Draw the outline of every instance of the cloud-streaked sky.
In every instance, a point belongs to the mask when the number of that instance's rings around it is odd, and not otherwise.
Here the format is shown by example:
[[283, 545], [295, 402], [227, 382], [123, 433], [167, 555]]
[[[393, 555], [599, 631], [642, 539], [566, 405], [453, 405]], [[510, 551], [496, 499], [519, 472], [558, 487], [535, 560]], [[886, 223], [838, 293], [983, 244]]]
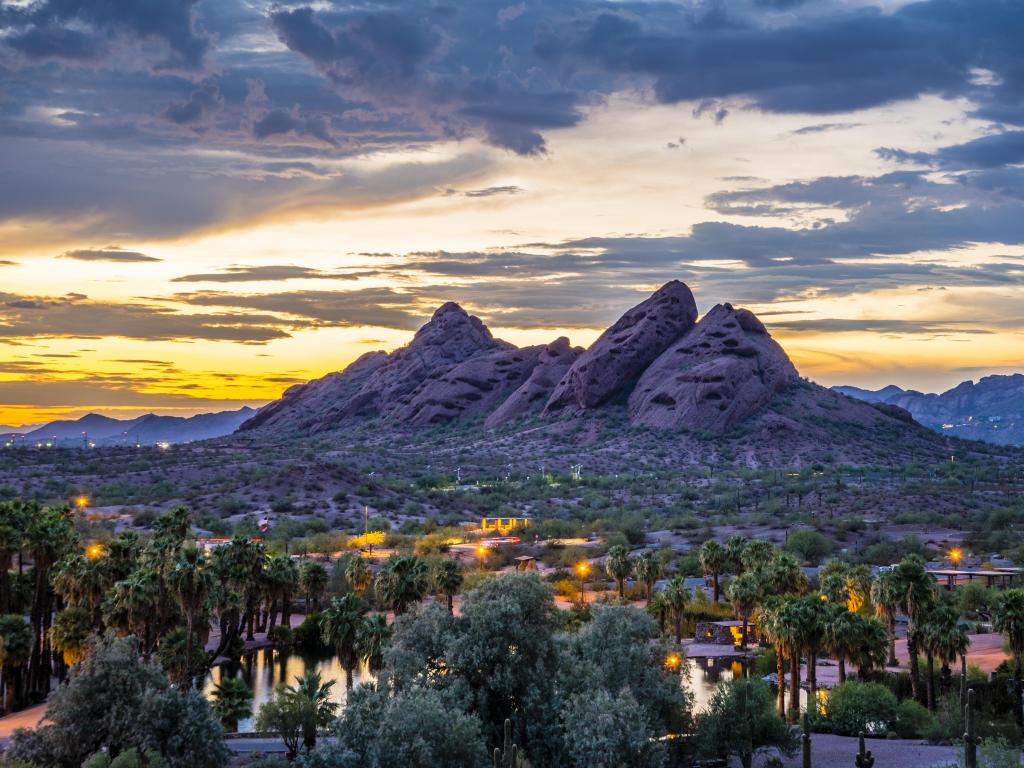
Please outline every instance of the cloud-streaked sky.
[[291, 384], [340, 368], [365, 350], [402, 345], [440, 302], [456, 299], [509, 341], [534, 344], [565, 334], [582, 345], [661, 283], [678, 277], [692, 286], [702, 311], [727, 300], [758, 312], [804, 374], [826, 384], [904, 385], [933, 391], [981, 375], [1024, 369], [1024, 4], [1016, 0], [648, 0], [299, 1], [227, 0], [0, 0], [0, 423], [18, 424], [89, 411], [183, 413], [264, 402]]

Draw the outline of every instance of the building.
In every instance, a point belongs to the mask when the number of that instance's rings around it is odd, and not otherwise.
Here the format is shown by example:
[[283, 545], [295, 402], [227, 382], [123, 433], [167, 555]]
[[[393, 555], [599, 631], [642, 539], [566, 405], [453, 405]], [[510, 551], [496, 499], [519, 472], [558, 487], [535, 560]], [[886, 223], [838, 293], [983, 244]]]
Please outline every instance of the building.
[[526, 517], [500, 517], [494, 518], [482, 517], [480, 529], [484, 532], [497, 532], [503, 535], [515, 530], [528, 528], [530, 523], [530, 518]]
[[[743, 627], [743, 621], [718, 621], [698, 622], [695, 629], [694, 642], [719, 645], [740, 645], [742, 641]], [[748, 643], [756, 643], [760, 640], [755, 622], [749, 621], [747, 625], [747, 637]]]

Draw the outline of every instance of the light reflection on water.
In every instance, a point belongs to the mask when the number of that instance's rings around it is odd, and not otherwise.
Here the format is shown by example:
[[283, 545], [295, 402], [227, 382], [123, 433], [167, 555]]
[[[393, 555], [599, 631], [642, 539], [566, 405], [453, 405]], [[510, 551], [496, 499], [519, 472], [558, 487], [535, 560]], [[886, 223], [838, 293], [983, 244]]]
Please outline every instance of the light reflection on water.
[[[311, 657], [293, 653], [286, 654], [266, 649], [245, 656], [241, 664], [214, 668], [204, 683], [203, 694], [212, 700], [212, 690], [225, 676], [242, 678], [253, 692], [253, 712], [272, 698], [274, 687], [281, 682], [292, 684], [311, 667], [319, 671], [324, 682], [335, 681], [330, 698], [340, 704], [339, 712], [343, 709], [346, 698], [345, 673], [336, 657]], [[699, 712], [707, 707], [718, 683], [744, 676], [743, 662], [726, 658], [687, 658], [683, 668], [683, 682], [694, 694], [694, 713]], [[355, 686], [374, 679], [364, 665], [355, 671], [353, 681]], [[239, 720], [239, 732], [252, 732], [254, 728], [254, 717]], [[802, 689], [800, 693], [801, 708], [806, 708], [807, 691]]]
[[[258, 712], [260, 706], [272, 698], [275, 686], [282, 682], [293, 685], [310, 667], [320, 672], [323, 682], [334, 681], [330, 699], [340, 704], [339, 713], [343, 707], [346, 699], [345, 672], [336, 657], [304, 656], [296, 653], [284, 654], [268, 648], [243, 657], [241, 664], [227, 665], [213, 668], [204, 683], [203, 694], [209, 699], [213, 699], [212, 690], [224, 677], [241, 677], [253, 692], [253, 713]], [[353, 686], [375, 679], [362, 664], [353, 674]], [[254, 728], [254, 716], [239, 721], [239, 732], [252, 732]]]

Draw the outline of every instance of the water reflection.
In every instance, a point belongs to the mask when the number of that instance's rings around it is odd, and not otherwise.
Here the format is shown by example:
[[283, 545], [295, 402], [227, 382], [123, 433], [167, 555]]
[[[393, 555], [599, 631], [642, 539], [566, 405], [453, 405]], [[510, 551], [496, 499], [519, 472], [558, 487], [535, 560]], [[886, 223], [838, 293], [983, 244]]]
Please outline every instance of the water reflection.
[[[687, 659], [685, 664], [689, 687], [694, 697], [694, 712], [698, 713], [707, 708], [719, 682], [742, 678], [746, 675], [748, 663], [741, 659], [727, 658], [693, 657]], [[800, 689], [800, 709], [806, 709], [808, 693], [805, 689]], [[756, 670], [750, 664], [750, 676], [756, 676]]]
[[[211, 701], [213, 688], [225, 678], [241, 677], [253, 692], [253, 716], [239, 721], [239, 732], [253, 732], [255, 715], [261, 705], [273, 698], [273, 689], [279, 683], [284, 682], [291, 685], [309, 669], [319, 671], [323, 681], [335, 681], [330, 698], [343, 707], [346, 699], [345, 673], [336, 656], [309, 656], [293, 653], [283, 653], [269, 648], [245, 655], [240, 663], [214, 668], [204, 682], [203, 693]], [[355, 671], [353, 681], [355, 686], [375, 678], [364, 665]]]

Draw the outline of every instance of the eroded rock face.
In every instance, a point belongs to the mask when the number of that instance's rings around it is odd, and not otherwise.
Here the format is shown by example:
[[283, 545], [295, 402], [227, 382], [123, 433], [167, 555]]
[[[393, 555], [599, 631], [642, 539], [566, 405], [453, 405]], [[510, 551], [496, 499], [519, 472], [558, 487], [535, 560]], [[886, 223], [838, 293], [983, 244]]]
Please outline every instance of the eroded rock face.
[[541, 349], [535, 365], [526, 380], [507, 397], [501, 404], [486, 420], [486, 426], [490, 428], [496, 427], [514, 419], [540, 413], [555, 387], [573, 363], [585, 351], [580, 347], [572, 347], [567, 337], [561, 337]]
[[281, 398], [266, 405], [240, 426], [239, 430], [247, 430], [266, 425], [273, 426], [286, 423], [291, 426], [300, 426], [308, 424], [318, 425], [338, 404], [347, 402], [358, 392], [369, 376], [388, 361], [389, 355], [382, 351], [373, 351], [360, 356], [342, 371], [332, 373], [304, 384], [295, 385], [286, 390]]
[[419, 329], [410, 344], [388, 355], [388, 360], [368, 377], [353, 398], [339, 407], [335, 415], [340, 419], [360, 415], [395, 415], [405, 411], [410, 404], [415, 392], [435, 378], [439, 378], [455, 366], [475, 356], [494, 351], [511, 351], [516, 349], [513, 345], [494, 339], [488, 329], [477, 317], [469, 315], [459, 305], [450, 302], [437, 309], [429, 322]]
[[528, 379], [545, 347], [534, 346], [522, 348], [501, 348], [472, 357], [435, 378], [427, 379], [411, 393], [408, 403], [396, 410], [392, 415], [399, 421], [416, 425], [425, 425], [442, 423], [453, 419], [487, 415], [502, 403], [508, 396]]
[[630, 384], [681, 335], [693, 326], [697, 313], [694, 299], [688, 287], [679, 281], [671, 281], [624, 315], [598, 338], [571, 366], [556, 387], [545, 407], [544, 414], [552, 414], [567, 408], [588, 409], [604, 403]]
[[697, 325], [663, 352], [645, 371], [629, 399], [628, 410], [632, 422], [654, 427], [682, 427], [719, 433], [726, 431], [766, 406], [774, 394], [783, 390], [798, 378], [798, 373], [782, 349], [768, 334], [762, 323], [749, 311], [723, 304], [715, 307], [704, 316]]

